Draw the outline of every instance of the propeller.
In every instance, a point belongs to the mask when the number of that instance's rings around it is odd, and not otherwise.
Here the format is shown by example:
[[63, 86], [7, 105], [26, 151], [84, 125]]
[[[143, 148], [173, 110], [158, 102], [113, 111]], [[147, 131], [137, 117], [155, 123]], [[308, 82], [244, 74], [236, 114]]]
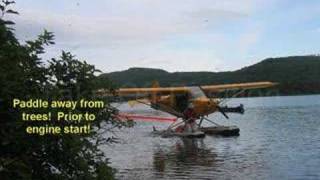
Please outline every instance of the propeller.
[[[229, 117], [224, 110], [224, 109], [219, 106], [217, 106], [218, 111], [227, 119], [229, 119]], [[213, 100], [209, 97], [208, 96], [202, 88], [203, 87], [199, 86], [198, 87], [201, 91], [201, 92], [205, 97], [209, 99], [210, 103], [215, 104], [215, 102], [213, 102]]]
[[243, 104], [240, 104], [240, 105], [236, 107], [232, 107], [224, 106], [225, 107], [221, 106], [223, 107], [219, 106], [217, 108], [219, 112], [221, 112], [228, 120], [228, 117], [226, 115], [227, 111], [229, 113], [237, 113], [242, 114], [244, 113], [244, 109]]
[[218, 111], [227, 119], [229, 119], [229, 116], [224, 112], [226, 111], [222, 110], [224, 109], [219, 106], [217, 106]]

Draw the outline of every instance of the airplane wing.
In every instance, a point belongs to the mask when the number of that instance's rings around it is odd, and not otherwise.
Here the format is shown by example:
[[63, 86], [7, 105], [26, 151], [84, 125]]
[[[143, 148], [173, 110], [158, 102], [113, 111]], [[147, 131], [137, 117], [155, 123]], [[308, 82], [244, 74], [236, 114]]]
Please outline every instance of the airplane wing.
[[205, 86], [201, 86], [202, 89], [207, 92], [220, 92], [228, 90], [237, 90], [254, 89], [266, 88], [271, 87], [276, 85], [279, 83], [269, 82], [249, 82], [251, 83], [247, 83], [229, 84], [213, 85]]
[[171, 94], [188, 93], [189, 91], [188, 87], [159, 87], [155, 88], [120, 88], [120, 89], [116, 91], [116, 94], [120, 96], [122, 95], [139, 94], [160, 94], [162, 95]]
[[[193, 87], [157, 87], [153, 88], [121, 88], [115, 91], [114, 94], [120, 96], [141, 95], [162, 95], [177, 94], [190, 93], [194, 92], [194, 91]], [[211, 92], [221, 92], [229, 90], [238, 90], [253, 89], [266, 88], [271, 87], [277, 85], [277, 83], [269, 82], [252, 82], [248, 83], [228, 84], [200, 86], [202, 90], [206, 93]], [[105, 94], [110, 94], [110, 92], [105, 92], [102, 90], [98, 93]]]

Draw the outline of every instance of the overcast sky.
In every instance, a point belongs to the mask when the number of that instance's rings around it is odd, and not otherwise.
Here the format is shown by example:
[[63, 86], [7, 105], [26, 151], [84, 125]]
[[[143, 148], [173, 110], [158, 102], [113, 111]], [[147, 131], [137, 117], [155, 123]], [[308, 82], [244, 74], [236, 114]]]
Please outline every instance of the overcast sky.
[[320, 0], [297, 1], [293, 0], [95, 0], [17, 0], [14, 9], [19, 10], [20, 16], [15, 17], [17, 23], [16, 30], [19, 39], [23, 40], [32, 39], [44, 29], [54, 32], [56, 36], [55, 45], [47, 49], [47, 58], [58, 56], [62, 50], [70, 51], [79, 58], [87, 61], [105, 72], [123, 70], [133, 67], [143, 67], [160, 68], [169, 71], [222, 71], [239, 69], [244, 66], [250, 65], [269, 57], [312, 54], [319, 54], [320, 44]]

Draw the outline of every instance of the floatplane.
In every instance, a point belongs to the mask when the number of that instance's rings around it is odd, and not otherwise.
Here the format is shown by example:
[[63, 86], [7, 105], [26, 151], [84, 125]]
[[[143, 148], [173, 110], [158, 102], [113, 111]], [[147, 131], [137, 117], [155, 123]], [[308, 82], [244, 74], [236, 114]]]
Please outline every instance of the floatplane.
[[[141, 88], [121, 88], [112, 92], [101, 90], [100, 89], [99, 94], [106, 95], [112, 95], [117, 97], [130, 98], [129, 105], [133, 102], [147, 105], [156, 110], [159, 110], [171, 114], [177, 118], [164, 130], [157, 130], [154, 126], [153, 133], [165, 137], [177, 136], [182, 137], [203, 137], [207, 134], [214, 134], [228, 136], [234, 136], [239, 135], [240, 128], [233, 126], [225, 126], [218, 124], [212, 120], [207, 118], [209, 114], [220, 112], [225, 118], [229, 119], [228, 113], [235, 113], [244, 114], [244, 108], [242, 104], [236, 107], [229, 107], [225, 105], [226, 99], [236, 97], [242, 94], [245, 90], [267, 88], [275, 86], [278, 83], [270, 82], [252, 82], [248, 83], [228, 84], [199, 86], [171, 87], [161, 87]], [[118, 114], [116, 118], [123, 119], [139, 118], [142, 119], [147, 117], [142, 116], [122, 114]], [[214, 95], [220, 94], [227, 91], [231, 91], [235, 93], [230, 97], [224, 97], [220, 98]], [[171, 120], [168, 118], [157, 117], [156, 120], [166, 122]], [[206, 127], [202, 126], [204, 120], [212, 123], [212, 126]]]

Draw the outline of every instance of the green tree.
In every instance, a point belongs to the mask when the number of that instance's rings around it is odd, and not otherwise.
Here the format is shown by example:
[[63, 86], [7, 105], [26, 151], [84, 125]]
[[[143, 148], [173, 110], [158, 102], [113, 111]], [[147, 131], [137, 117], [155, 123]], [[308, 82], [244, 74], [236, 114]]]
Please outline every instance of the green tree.
[[[0, 179], [113, 179], [115, 170], [108, 166], [108, 160], [99, 148], [100, 143], [108, 143], [111, 138], [103, 137], [101, 134], [105, 124], [111, 124], [115, 127], [129, 126], [127, 123], [120, 123], [113, 119], [116, 109], [111, 108], [107, 101], [95, 95], [97, 88], [105, 88], [112, 89], [111, 83], [98, 84], [98, 79], [96, 75], [99, 71], [93, 66], [77, 59], [71, 53], [63, 51], [61, 57], [50, 59], [46, 65], [39, 55], [45, 52], [45, 46], [53, 44], [54, 37], [52, 33], [45, 30], [36, 40], [26, 42], [22, 44], [16, 38], [14, 32], [14, 22], [5, 19], [5, 14], [18, 14], [17, 12], [7, 8], [15, 2], [4, 0], [0, 4], [1, 15], [0, 22], [0, 117]], [[105, 101], [106, 107], [101, 110], [81, 108], [76, 109], [77, 112], [89, 112], [97, 114], [97, 118], [92, 124], [94, 131], [87, 135], [47, 135], [43, 136], [26, 134], [25, 130], [27, 123], [21, 121], [21, 112], [17, 109], [12, 108], [12, 102], [13, 98], [26, 99], [67, 100], [75, 100], [84, 99]], [[61, 123], [54, 121], [49, 121], [47, 125], [57, 125], [62, 126], [68, 124], [67, 122]], [[45, 111], [40, 109], [38, 110], [27, 110], [31, 113], [40, 113]], [[44, 122], [38, 122], [38, 125], [44, 125]]]

